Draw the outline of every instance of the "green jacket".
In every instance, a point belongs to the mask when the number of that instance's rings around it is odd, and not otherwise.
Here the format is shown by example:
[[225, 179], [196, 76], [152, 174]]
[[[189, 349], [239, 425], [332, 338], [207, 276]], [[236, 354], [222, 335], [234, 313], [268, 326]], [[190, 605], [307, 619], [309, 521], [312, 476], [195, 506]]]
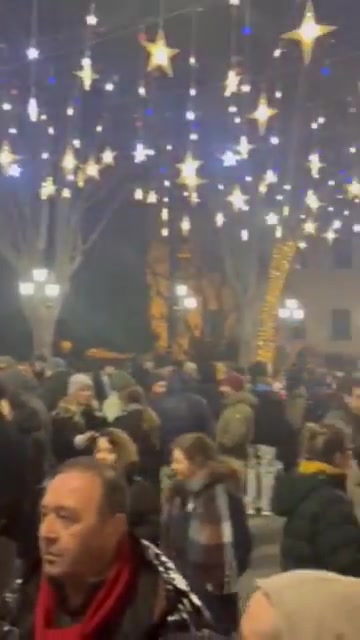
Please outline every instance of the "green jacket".
[[258, 402], [254, 395], [248, 392], [241, 392], [232, 395], [225, 400], [225, 407], [219, 419], [216, 431], [216, 438], [219, 449], [223, 454], [230, 455], [242, 459], [246, 459], [248, 446], [250, 445], [254, 436], [254, 429], [255, 417], [254, 410]]

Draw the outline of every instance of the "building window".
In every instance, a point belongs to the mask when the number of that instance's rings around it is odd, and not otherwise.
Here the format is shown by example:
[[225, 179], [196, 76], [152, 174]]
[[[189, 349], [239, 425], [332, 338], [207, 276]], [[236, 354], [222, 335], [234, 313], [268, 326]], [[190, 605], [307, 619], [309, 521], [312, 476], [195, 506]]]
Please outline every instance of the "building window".
[[331, 329], [332, 336], [333, 341], [347, 341], [352, 339], [351, 320], [351, 314], [350, 310], [346, 309], [333, 309], [332, 312], [332, 331]]
[[353, 258], [352, 243], [351, 239], [341, 238], [337, 238], [333, 243], [332, 248], [333, 266], [338, 269], [351, 269], [353, 266]]

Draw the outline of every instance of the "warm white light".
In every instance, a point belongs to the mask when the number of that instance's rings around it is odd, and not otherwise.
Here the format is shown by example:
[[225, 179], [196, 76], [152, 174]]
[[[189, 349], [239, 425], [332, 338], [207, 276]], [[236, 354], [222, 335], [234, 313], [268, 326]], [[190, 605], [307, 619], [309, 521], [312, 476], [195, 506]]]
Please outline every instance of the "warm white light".
[[162, 237], [168, 237], [169, 235], [169, 229], [167, 227], [163, 227], [161, 230], [161, 233]]
[[280, 308], [278, 312], [278, 314], [279, 318], [285, 320], [290, 318], [291, 316], [291, 310], [289, 309], [284, 308]]
[[291, 298], [285, 300], [285, 305], [287, 308], [292, 310], [300, 308], [299, 307], [299, 303], [297, 299], [293, 299]]
[[221, 227], [223, 226], [225, 221], [225, 217], [223, 213], [222, 212], [218, 212], [215, 217], [215, 223], [217, 227]]
[[356, 147], [350, 147], [349, 151], [351, 154], [355, 154], [357, 150]]
[[183, 301], [183, 305], [185, 309], [190, 311], [196, 309], [198, 305], [197, 299], [193, 296], [187, 296], [189, 297], [185, 297]]
[[20, 282], [19, 285], [19, 292], [21, 296], [33, 296], [35, 293], [35, 284], [32, 282]]
[[34, 282], [39, 283], [44, 283], [47, 279], [49, 275], [48, 269], [44, 268], [37, 268], [32, 270], [32, 275]]
[[96, 26], [98, 22], [98, 19], [94, 12], [91, 12], [90, 14], [86, 16], [86, 24], [89, 26]]
[[192, 141], [197, 141], [199, 138], [198, 134], [194, 132], [191, 132], [189, 135], [189, 139]]
[[146, 97], [146, 89], [144, 85], [139, 85], [138, 90], [138, 94], [143, 97]]
[[113, 82], [107, 82], [105, 85], [105, 91], [110, 92], [114, 91], [115, 86]]
[[186, 297], [188, 294], [188, 286], [185, 284], [180, 283], [175, 285], [175, 292], [178, 297]]
[[274, 58], [278, 58], [280, 57], [282, 53], [282, 49], [279, 48], [274, 51], [273, 56]]
[[223, 166], [226, 167], [232, 167], [236, 166], [239, 159], [239, 156], [234, 153], [233, 151], [229, 150], [223, 154], [222, 158]]
[[195, 87], [191, 87], [189, 91], [189, 95], [192, 97], [195, 97], [197, 95], [197, 91]]
[[2, 105], [2, 109], [5, 111], [11, 111], [12, 109], [12, 107], [11, 103], [7, 102], [4, 102]]
[[148, 157], [148, 156], [155, 155], [154, 151], [147, 148], [145, 146], [143, 143], [137, 143], [135, 149], [133, 153], [135, 163], [141, 163], [146, 161]]
[[59, 284], [50, 283], [45, 285], [44, 292], [45, 290], [45, 296], [48, 298], [55, 299], [59, 297], [61, 289]]
[[69, 107], [68, 107], [66, 112], [68, 116], [73, 116], [75, 112], [74, 108], [71, 106]]
[[186, 216], [181, 220], [180, 227], [183, 234], [184, 235], [188, 235], [191, 229], [191, 222], [188, 216]]
[[242, 85], [241, 83], [240, 89], [242, 93], [250, 93], [252, 88], [250, 84], [248, 83], [243, 83]]
[[272, 212], [266, 216], [266, 223], [271, 226], [274, 226], [278, 224], [279, 222], [279, 215], [276, 214]]
[[303, 309], [299, 308], [300, 309], [295, 309], [292, 314], [293, 319], [299, 321], [304, 320], [305, 316], [305, 313]]
[[17, 128], [11, 127], [8, 129], [8, 133], [12, 135], [16, 135], [18, 132]]
[[27, 108], [28, 115], [31, 122], [37, 122], [39, 118], [39, 110], [38, 103], [36, 97], [32, 96], [29, 100]]
[[72, 142], [72, 143], [74, 147], [75, 148], [80, 149], [81, 145], [81, 141], [78, 139], [74, 139]]
[[142, 201], [144, 198], [144, 193], [142, 189], [140, 188], [136, 188], [134, 192], [134, 199], [137, 201]]
[[43, 152], [41, 155], [41, 159], [45, 160], [49, 159], [50, 155], [48, 152]]
[[162, 209], [160, 214], [162, 222], [167, 222], [169, 219], [169, 209], [165, 207], [163, 208]]
[[48, 128], [48, 134], [52, 136], [55, 134], [54, 126], [53, 128], [52, 126]]
[[246, 229], [242, 229], [240, 233], [242, 242], [243, 241], [248, 241], [249, 239], [249, 231]]

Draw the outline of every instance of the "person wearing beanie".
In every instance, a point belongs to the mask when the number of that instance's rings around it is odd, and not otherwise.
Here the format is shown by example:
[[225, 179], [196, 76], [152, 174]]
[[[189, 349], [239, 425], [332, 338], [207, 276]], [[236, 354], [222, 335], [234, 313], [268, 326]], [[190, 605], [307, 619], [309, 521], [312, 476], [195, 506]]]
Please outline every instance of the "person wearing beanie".
[[60, 464], [71, 458], [92, 453], [92, 445], [96, 438], [97, 433], [106, 425], [106, 420], [99, 411], [94, 396], [94, 387], [91, 377], [82, 373], [78, 373], [71, 376], [68, 381], [67, 396], [60, 401], [56, 410], [52, 415], [52, 450], [56, 463]]
[[239, 640], [257, 640], [261, 638], [267, 638], [275, 640], [358, 640], [360, 636], [360, 580], [324, 571], [294, 571], [259, 580], [257, 584], [259, 588], [249, 601], [241, 620]]
[[248, 450], [253, 438], [254, 432], [254, 412], [257, 402], [256, 398], [250, 393], [244, 390], [245, 385], [243, 377], [234, 372], [227, 375], [220, 383], [220, 390], [223, 395], [223, 400], [224, 408], [221, 414], [217, 425], [216, 434], [216, 439], [219, 451], [223, 454], [235, 458], [242, 463], [245, 472], [245, 465], [248, 455]]
[[121, 370], [113, 371], [109, 376], [109, 380], [111, 391], [110, 395], [104, 402], [102, 407], [103, 413], [108, 421], [110, 423], [114, 422], [123, 412], [125, 408], [124, 395], [131, 389], [137, 387], [136, 380], [126, 372]]

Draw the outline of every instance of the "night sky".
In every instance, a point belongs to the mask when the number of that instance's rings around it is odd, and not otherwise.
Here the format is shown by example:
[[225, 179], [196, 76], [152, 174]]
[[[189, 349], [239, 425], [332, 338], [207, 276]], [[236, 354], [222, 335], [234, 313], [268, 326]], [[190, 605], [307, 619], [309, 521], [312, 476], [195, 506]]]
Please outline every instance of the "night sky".
[[[74, 341], [82, 347], [103, 346], [112, 349], [128, 351], [141, 351], [150, 345], [149, 327], [146, 318], [147, 294], [145, 276], [145, 258], [149, 226], [141, 218], [146, 212], [126, 205], [115, 212], [111, 222], [77, 273], [59, 325], [58, 337]], [[124, 91], [115, 105], [122, 117], [133, 118], [135, 106], [127, 102], [128, 94], [136, 88], [135, 70], [139, 68], [139, 48], [136, 38], [136, 28], [150, 17], [157, 18], [159, 0], [99, 0], [97, 13], [103, 30], [100, 34], [104, 41], [99, 48], [100, 67], [119, 74]], [[89, 0], [39, 0], [39, 32], [45, 48], [52, 53], [42, 66], [38, 82], [45, 84], [48, 76], [60, 69], [60, 77], [70, 74], [82, 53], [80, 46], [85, 15], [89, 7]], [[298, 23], [306, 3], [296, 0], [240, 0], [253, 33], [247, 44], [247, 68], [258, 78], [259, 86], [278, 35]], [[167, 13], [186, 11], [187, 7], [201, 6], [205, 8], [198, 44], [202, 67], [200, 85], [206, 89], [217, 77], [222, 78], [229, 52], [228, 33], [224, 16], [225, 0], [166, 0]], [[5, 98], [8, 84], [16, 80], [21, 84], [24, 70], [23, 52], [29, 43], [31, 0], [2, 0], [0, 7], [0, 100]], [[339, 25], [335, 50], [327, 49], [329, 60], [336, 58], [341, 83], [346, 84], [349, 69], [353, 75], [360, 66], [359, 22], [360, 8], [358, 0], [315, 0], [315, 6], [319, 22]], [[16, 277], [3, 260], [0, 264], [0, 353], [26, 357], [30, 351], [29, 335], [18, 305]], [[179, 61], [176, 80], [168, 82], [171, 92], [161, 91], [161, 101], [172, 114], [184, 98], [185, 72]], [[188, 47], [189, 22], [186, 14], [169, 20], [166, 29], [170, 39]], [[134, 138], [124, 125], [121, 134], [128, 145]], [[292, 70], [298, 67], [292, 67], [285, 80], [291, 89], [293, 79]], [[162, 131], [163, 120], [151, 131], [155, 137]], [[330, 93], [329, 98], [335, 105], [338, 97]], [[174, 128], [174, 115], [167, 126]]]

